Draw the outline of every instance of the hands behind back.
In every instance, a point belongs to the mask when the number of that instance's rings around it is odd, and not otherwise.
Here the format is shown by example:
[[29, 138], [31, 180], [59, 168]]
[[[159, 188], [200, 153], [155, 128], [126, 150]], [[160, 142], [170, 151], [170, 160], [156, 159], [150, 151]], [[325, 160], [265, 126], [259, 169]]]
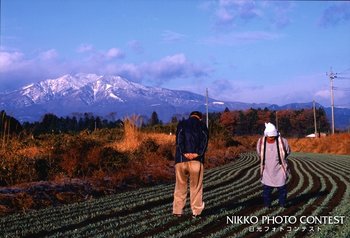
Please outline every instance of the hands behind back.
[[184, 155], [187, 159], [192, 160], [198, 157], [199, 155], [196, 153], [185, 153]]

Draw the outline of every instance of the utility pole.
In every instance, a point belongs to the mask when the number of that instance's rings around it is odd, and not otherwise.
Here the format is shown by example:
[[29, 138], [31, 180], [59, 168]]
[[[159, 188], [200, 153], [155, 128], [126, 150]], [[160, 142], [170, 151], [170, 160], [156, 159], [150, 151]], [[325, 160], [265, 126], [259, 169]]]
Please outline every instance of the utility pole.
[[335, 131], [334, 114], [334, 89], [333, 82], [336, 77], [337, 79], [337, 75], [332, 72], [332, 68], [331, 67], [329, 75], [327, 72], [327, 76], [328, 74], [330, 81], [330, 83], [331, 87], [330, 85], [331, 101], [331, 105], [332, 121], [332, 133], [333, 135]]
[[276, 109], [276, 127], [278, 131], [278, 111]]
[[208, 108], [208, 88], [206, 88], [206, 122], [207, 128], [209, 128], [209, 124], [208, 126], [209, 123], [209, 119]]
[[313, 100], [313, 107], [314, 121], [315, 130], [314, 134], [315, 132], [315, 137], [318, 137], [317, 132], [317, 126], [316, 113], [315, 100]]

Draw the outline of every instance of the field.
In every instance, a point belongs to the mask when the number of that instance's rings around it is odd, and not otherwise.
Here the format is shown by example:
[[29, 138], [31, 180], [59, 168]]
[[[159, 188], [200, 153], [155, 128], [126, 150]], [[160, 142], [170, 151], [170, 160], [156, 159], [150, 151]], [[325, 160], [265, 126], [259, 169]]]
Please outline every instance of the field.
[[[204, 179], [204, 199], [206, 207], [202, 217], [198, 219], [192, 219], [188, 203], [186, 208], [184, 217], [176, 218], [171, 215], [174, 184], [164, 184], [108, 196], [83, 202], [56, 207], [52, 207], [26, 213], [19, 213], [5, 216], [0, 218], [0, 237], [152, 237], [283, 237], [350, 237], [350, 231], [350, 177], [349, 173], [350, 165], [350, 156], [318, 154], [294, 153], [289, 157], [292, 175], [288, 183], [288, 208], [279, 208], [275, 198], [272, 209], [263, 208], [261, 196], [261, 186], [258, 173], [259, 160], [256, 153], [245, 153], [231, 163], [207, 170]], [[343, 217], [343, 224], [313, 224], [313, 219], [326, 216], [330, 219]], [[230, 222], [228, 218], [234, 219], [244, 215], [249, 218], [251, 222]], [[263, 222], [263, 218], [268, 216], [275, 224]], [[300, 220], [305, 217], [311, 219], [305, 224], [301, 224]], [[281, 222], [282, 217], [290, 220]]]

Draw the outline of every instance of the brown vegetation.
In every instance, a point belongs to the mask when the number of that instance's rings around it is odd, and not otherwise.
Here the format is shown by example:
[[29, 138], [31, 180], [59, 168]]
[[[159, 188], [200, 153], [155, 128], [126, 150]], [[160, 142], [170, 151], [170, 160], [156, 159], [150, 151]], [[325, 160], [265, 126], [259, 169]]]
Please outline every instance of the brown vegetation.
[[[21, 210], [25, 210], [79, 201], [132, 188], [174, 181], [175, 135], [143, 131], [137, 126], [139, 117], [125, 119], [123, 128], [107, 129], [100, 129], [93, 132], [83, 131], [77, 134], [47, 134], [36, 137], [23, 135], [12, 137], [0, 150], [0, 214]], [[242, 152], [255, 151], [258, 136], [230, 136], [225, 132], [211, 133], [205, 164], [206, 169], [225, 164], [237, 158]], [[343, 154], [350, 154], [350, 134], [341, 134], [323, 138], [309, 139], [288, 139], [293, 152], [309, 152]]]
[[[175, 135], [150, 132], [142, 132], [136, 125], [138, 117], [125, 120], [123, 129], [103, 129], [90, 133], [86, 131], [76, 134], [41, 135], [36, 138], [29, 136], [24, 138], [14, 137], [6, 145], [5, 149], [0, 150], [1, 161], [0, 170], [0, 180], [2, 188], [0, 188], [0, 204], [2, 212], [11, 212], [19, 209], [24, 210], [77, 201], [125, 190], [126, 189], [174, 181]], [[248, 137], [242, 137], [233, 139], [222, 135], [217, 135], [210, 139], [205, 167], [209, 168], [226, 163], [237, 157], [240, 153], [251, 149], [247, 142]], [[32, 194], [36, 187], [39, 192]], [[72, 192], [77, 193], [73, 197]]]
[[289, 139], [289, 143], [292, 149], [292, 151], [297, 152], [321, 153], [335, 154], [344, 155], [350, 155], [350, 133], [341, 133], [319, 138], [300, 138], [296, 139], [296, 138]]

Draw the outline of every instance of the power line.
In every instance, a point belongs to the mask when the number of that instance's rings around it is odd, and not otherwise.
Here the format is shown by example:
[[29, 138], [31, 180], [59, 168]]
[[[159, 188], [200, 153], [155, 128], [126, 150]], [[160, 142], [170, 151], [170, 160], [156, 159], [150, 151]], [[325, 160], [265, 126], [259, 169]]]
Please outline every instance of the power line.
[[349, 68], [347, 69], [346, 69], [343, 71], [337, 74], [343, 74], [345, 72], [350, 71], [350, 68]]
[[341, 91], [350, 91], [350, 88], [345, 88], [333, 87], [334, 90]]
[[350, 77], [347, 77], [337, 76], [337, 79], [344, 80], [350, 80]]
[[337, 107], [346, 107], [350, 106], [350, 104], [336, 104]]

